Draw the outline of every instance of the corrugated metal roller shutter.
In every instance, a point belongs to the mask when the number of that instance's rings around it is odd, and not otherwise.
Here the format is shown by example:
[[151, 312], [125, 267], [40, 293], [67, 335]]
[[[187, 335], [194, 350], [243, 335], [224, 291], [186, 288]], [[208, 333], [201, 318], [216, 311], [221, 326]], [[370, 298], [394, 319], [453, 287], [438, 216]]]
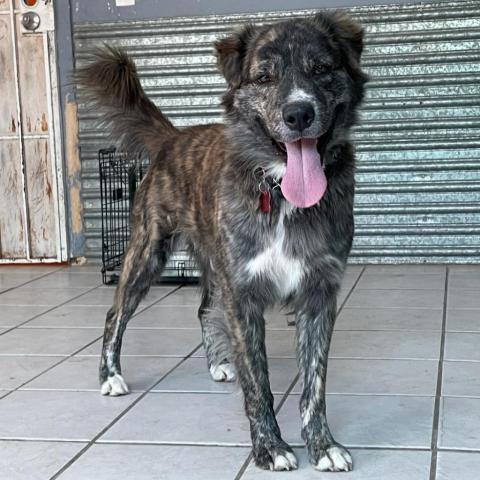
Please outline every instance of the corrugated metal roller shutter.
[[[358, 157], [356, 206], [356, 236], [350, 262], [480, 262], [480, 12], [479, 1], [458, 1], [432, 4], [357, 7], [350, 9], [352, 16], [362, 22], [367, 32], [363, 64], [371, 79], [361, 121], [354, 134]], [[298, 11], [196, 18], [162, 19], [151, 21], [77, 25], [75, 29], [76, 59], [81, 64], [89, 48], [104, 43], [124, 46], [137, 61], [142, 82], [148, 94], [178, 126], [221, 121], [219, 99], [224, 89], [224, 81], [215, 68], [211, 42], [244, 21], [267, 22], [293, 16], [308, 15], [311, 11]], [[105, 133], [95, 128], [95, 116], [84, 111], [80, 96], [80, 139], [88, 257], [96, 260], [100, 255], [100, 216], [97, 149], [108, 144]]]

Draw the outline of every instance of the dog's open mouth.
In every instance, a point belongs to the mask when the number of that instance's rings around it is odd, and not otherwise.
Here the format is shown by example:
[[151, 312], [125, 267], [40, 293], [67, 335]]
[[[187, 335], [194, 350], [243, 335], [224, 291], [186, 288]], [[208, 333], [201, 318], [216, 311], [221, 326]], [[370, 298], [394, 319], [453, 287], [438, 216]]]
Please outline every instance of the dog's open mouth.
[[324, 170], [324, 159], [325, 147], [331, 137], [332, 126], [330, 129], [318, 138], [302, 138], [293, 142], [281, 142], [272, 138], [272, 143], [282, 157], [285, 157], [286, 163], [286, 169], [280, 184], [281, 190], [285, 199], [298, 208], [308, 208], [318, 203], [323, 197], [327, 188], [327, 179]]
[[299, 208], [307, 208], [312, 206], [319, 202], [325, 193], [327, 186], [327, 181], [322, 164], [322, 160], [317, 148], [317, 139], [302, 138], [296, 141], [285, 143], [285, 147], [287, 155], [287, 161], [286, 170], [280, 185], [283, 194], [287, 201]]

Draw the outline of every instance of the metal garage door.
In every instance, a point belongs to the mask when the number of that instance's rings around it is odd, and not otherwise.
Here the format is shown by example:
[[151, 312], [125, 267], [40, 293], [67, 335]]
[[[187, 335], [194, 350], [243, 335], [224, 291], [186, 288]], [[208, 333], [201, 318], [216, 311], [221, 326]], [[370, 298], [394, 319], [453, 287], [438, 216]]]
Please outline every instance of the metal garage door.
[[[358, 7], [350, 9], [352, 16], [363, 23], [367, 32], [363, 64], [371, 79], [360, 125], [354, 129], [358, 160], [356, 204], [356, 236], [350, 262], [480, 262], [480, 10], [478, 1], [459, 1], [430, 4]], [[156, 20], [151, 21], [77, 25], [75, 29], [76, 61], [81, 64], [88, 49], [104, 42], [125, 47], [137, 62], [142, 82], [148, 94], [178, 126], [221, 121], [219, 98], [224, 89], [224, 81], [215, 69], [211, 43], [219, 36], [224, 35], [233, 27], [246, 21], [264, 22], [313, 13], [306, 11]], [[96, 151], [108, 144], [104, 133], [95, 127], [95, 115], [87, 113], [80, 102], [79, 114], [87, 256], [97, 260], [101, 254], [99, 189]]]

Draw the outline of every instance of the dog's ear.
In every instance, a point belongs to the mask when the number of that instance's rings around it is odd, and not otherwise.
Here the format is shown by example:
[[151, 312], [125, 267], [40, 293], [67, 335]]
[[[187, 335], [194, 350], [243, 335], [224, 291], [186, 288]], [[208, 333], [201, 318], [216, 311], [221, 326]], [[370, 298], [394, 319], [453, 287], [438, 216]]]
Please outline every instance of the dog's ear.
[[237, 88], [242, 84], [244, 62], [248, 46], [255, 34], [255, 26], [248, 24], [234, 32], [229, 36], [220, 40], [216, 41], [214, 45], [216, 50], [217, 64], [221, 72], [224, 76], [230, 88]]
[[336, 36], [350, 47], [358, 63], [359, 62], [363, 49], [363, 43], [364, 31], [362, 27], [351, 19], [347, 13], [341, 10], [337, 10], [331, 13], [319, 13], [314, 17], [315, 21], [323, 27], [327, 27], [328, 31]]

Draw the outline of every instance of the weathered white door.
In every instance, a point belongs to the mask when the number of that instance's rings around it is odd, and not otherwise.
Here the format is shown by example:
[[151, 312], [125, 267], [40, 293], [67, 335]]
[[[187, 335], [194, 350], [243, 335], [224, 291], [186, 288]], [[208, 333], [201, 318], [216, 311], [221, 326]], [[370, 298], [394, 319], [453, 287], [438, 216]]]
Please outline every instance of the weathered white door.
[[60, 147], [54, 40], [53, 7], [51, 0], [0, 0], [0, 262], [57, 262], [66, 260], [65, 224], [63, 198], [63, 188]]

